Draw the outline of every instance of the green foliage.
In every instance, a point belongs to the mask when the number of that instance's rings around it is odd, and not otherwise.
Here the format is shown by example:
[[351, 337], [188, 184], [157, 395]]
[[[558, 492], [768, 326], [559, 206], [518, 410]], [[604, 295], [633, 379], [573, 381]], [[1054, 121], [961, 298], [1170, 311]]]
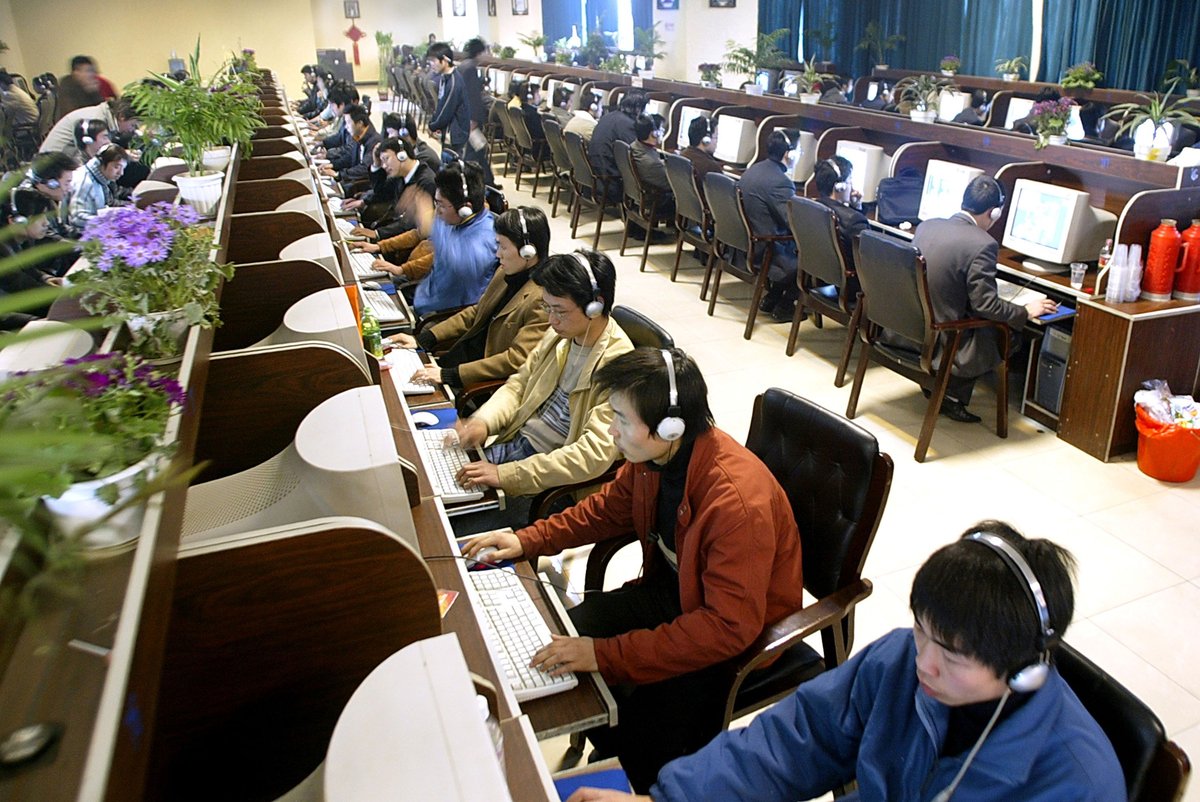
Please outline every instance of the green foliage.
[[516, 52], [515, 48], [508, 46], [503, 46], [500, 51], [500, 58], [505, 59], [511, 59], [515, 57]]
[[733, 40], [728, 40], [723, 66], [728, 71], [753, 78], [758, 69], [774, 69], [780, 67], [787, 59], [784, 53], [779, 49], [778, 44], [788, 33], [788, 29], [778, 29], [768, 34], [758, 33], [755, 49], [739, 45]]
[[823, 53], [828, 58], [829, 52], [836, 40], [834, 24], [831, 22], [823, 26], [816, 26], [805, 31], [805, 43], [811, 47], [813, 60], [819, 60]]
[[1168, 85], [1181, 84], [1183, 89], [1200, 89], [1200, 67], [1192, 67], [1186, 59], [1174, 59], [1168, 66], [1164, 73], [1162, 83], [1165, 89]]
[[905, 40], [905, 36], [901, 34], [884, 35], [883, 27], [875, 20], [869, 22], [866, 26], [862, 40], [856, 45], [856, 49], [866, 51], [873, 59], [873, 64], [883, 64], [886, 53], [897, 48]]
[[1000, 74], [1014, 74], [1018, 76], [1027, 69], [1027, 61], [1026, 56], [1018, 56], [1008, 59], [1001, 58], [995, 61], [995, 71]]
[[801, 63], [802, 68], [801, 79], [805, 93], [820, 92], [823, 82], [827, 80], [837, 80], [839, 76], [817, 70], [816, 66], [816, 57], [815, 56], [807, 61]]
[[1180, 97], [1173, 101], [1169, 98], [1176, 90], [1180, 79], [1176, 78], [1167, 83], [1164, 93], [1155, 92], [1151, 94], [1139, 93], [1137, 96], [1143, 99], [1144, 103], [1129, 102], [1115, 105], [1105, 114], [1104, 118], [1118, 120], [1120, 124], [1115, 136], [1119, 137], [1126, 133], [1130, 133], [1146, 121], [1150, 121], [1155, 128], [1162, 127], [1164, 123], [1171, 123], [1177, 126], [1183, 124], [1200, 127], [1200, 119], [1186, 108], [1189, 99]]
[[593, 31], [589, 36], [584, 46], [578, 53], [579, 62], [595, 69], [609, 56], [609, 47], [603, 34]]
[[895, 87], [897, 100], [902, 111], [910, 110], [927, 111], [937, 107], [940, 94], [943, 90], [956, 91], [957, 88], [953, 82], [928, 74], [907, 77], [898, 82]]
[[518, 39], [522, 44], [531, 48], [535, 58], [540, 59], [544, 47], [547, 41], [546, 36], [536, 29], [535, 31], [527, 34], [518, 34]]
[[624, 74], [628, 69], [628, 65], [623, 56], [618, 53], [604, 59], [599, 65], [599, 69], [602, 71]]
[[700, 80], [717, 86], [721, 85], [721, 63], [701, 63], [698, 67], [700, 74]]
[[653, 69], [653, 62], [665, 56], [666, 52], [659, 49], [667, 44], [659, 35], [657, 28], [660, 23], [656, 20], [650, 28], [634, 28], [634, 55], [642, 56], [645, 60], [647, 69]]
[[1093, 89], [1103, 77], [1102, 73], [1096, 69], [1095, 65], [1089, 61], [1085, 61], [1070, 67], [1066, 70], [1060, 84], [1065, 88], [1074, 88]]
[[126, 87], [126, 95], [138, 110], [140, 118], [148, 124], [160, 127], [180, 142], [191, 175], [197, 175], [204, 171], [203, 154], [205, 148], [221, 144], [249, 146], [253, 132], [264, 124], [259, 114], [262, 106], [253, 82], [224, 64], [207, 83], [201, 79], [199, 71], [200, 38], [190, 58], [190, 75], [181, 81], [163, 74], [151, 73], [152, 77], [162, 86], [140, 82]]

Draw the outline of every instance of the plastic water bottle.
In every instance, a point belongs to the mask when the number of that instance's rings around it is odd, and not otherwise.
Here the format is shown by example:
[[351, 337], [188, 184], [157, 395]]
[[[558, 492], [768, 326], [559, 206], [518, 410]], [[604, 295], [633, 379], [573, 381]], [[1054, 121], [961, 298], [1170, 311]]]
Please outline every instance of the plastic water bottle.
[[1108, 237], [1098, 256], [1097, 265], [1097, 276], [1095, 286], [1097, 290], [1101, 287], [1110, 265], [1113, 251], [1113, 239]]
[[365, 350], [380, 360], [384, 357], [381, 328], [378, 320], [370, 307], [364, 305], [362, 312], [362, 335]]

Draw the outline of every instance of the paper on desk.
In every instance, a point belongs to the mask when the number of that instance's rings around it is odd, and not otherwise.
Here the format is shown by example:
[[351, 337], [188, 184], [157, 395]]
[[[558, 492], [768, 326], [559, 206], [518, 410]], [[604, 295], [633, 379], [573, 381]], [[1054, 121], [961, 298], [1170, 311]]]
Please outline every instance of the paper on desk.
[[459, 591], [439, 589], [437, 590], [440, 615], [444, 619], [448, 612], [459, 595]]

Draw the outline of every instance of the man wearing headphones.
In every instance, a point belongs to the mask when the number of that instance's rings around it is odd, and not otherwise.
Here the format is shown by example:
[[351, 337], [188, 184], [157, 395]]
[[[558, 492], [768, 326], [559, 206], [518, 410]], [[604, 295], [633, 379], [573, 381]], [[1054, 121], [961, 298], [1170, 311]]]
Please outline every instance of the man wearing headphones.
[[[791, 322], [799, 292], [796, 282], [797, 268], [797, 251], [795, 241], [790, 238], [790, 229], [787, 218], [787, 201], [796, 194], [791, 174], [799, 141], [798, 131], [772, 131], [766, 143], [766, 158], [750, 166], [738, 181], [738, 186], [742, 191], [747, 221], [755, 234], [788, 236], [787, 240], [771, 243], [772, 255], [768, 273], [769, 286], [759, 305], [759, 310], [770, 313], [776, 322]], [[762, 262], [762, 245], [753, 257], [757, 267]]]
[[704, 175], [713, 172], [722, 173], [724, 164], [713, 155], [717, 145], [715, 126], [709, 117], [699, 115], [691, 121], [688, 131], [689, 146], [682, 150], [680, 154], [691, 162], [698, 185], [702, 193]]
[[591, 100], [586, 106], [571, 111], [571, 116], [563, 128], [563, 134], [573, 132], [579, 135], [585, 144], [589, 143], [592, 137], [600, 115], [600, 107], [598, 102]]
[[39, 149], [41, 153], [62, 152], [80, 161], [85, 161], [76, 146], [75, 133], [76, 124], [81, 120], [99, 119], [104, 121], [111, 137], [116, 140], [124, 141], [123, 137], [133, 134], [139, 123], [137, 112], [130, 101], [124, 97], [95, 105], [77, 109], [63, 116], [48, 132]]
[[[1005, 195], [996, 179], [986, 176], [976, 176], [964, 192], [961, 210], [949, 218], [927, 220], [918, 226], [912, 243], [925, 257], [934, 317], [939, 323], [975, 317], [1005, 322], [1014, 329], [1022, 328], [1028, 319], [1053, 312], [1057, 307], [1053, 300], [1043, 299], [1021, 306], [999, 298], [996, 280], [998, 241], [987, 232], [1001, 216]], [[996, 367], [1007, 355], [1001, 354], [997, 334], [991, 329], [974, 329], [963, 332], [940, 413], [953, 420], [961, 422], [978, 422], [981, 418], [967, 410], [976, 379]]]
[[621, 97], [617, 113], [607, 113], [598, 121], [588, 144], [587, 154], [590, 163], [597, 177], [603, 177], [606, 194], [610, 201], [618, 202], [622, 196], [623, 189], [613, 152], [613, 143], [618, 140], [631, 144], [638, 140], [634, 121], [643, 114], [649, 97], [641, 90], [629, 90]]
[[568, 671], [600, 671], [618, 699], [618, 727], [588, 732], [602, 756], [618, 755], [634, 789], [645, 792], [665, 762], [698, 749], [720, 730], [732, 673], [726, 661], [744, 651], [771, 624], [802, 604], [802, 569], [799, 537], [788, 499], [768, 469], [747, 449], [713, 425], [705, 381], [694, 361], [679, 349], [640, 348], [615, 359], [597, 374], [596, 383], [607, 390], [614, 417], [610, 430], [626, 461], [612, 482], [571, 508], [516, 532], [489, 532], [467, 542], [464, 552], [471, 556], [485, 546], [499, 547], [493, 559], [532, 558], [636, 532], [643, 549], [642, 577], [617, 590], [590, 596], [569, 612], [581, 637], [558, 637], [534, 656], [532, 665], [555, 675]]
[[48, 216], [50, 232], [59, 239], [78, 239], [81, 232], [73, 227], [70, 222], [67, 200], [73, 190], [74, 172], [80, 165], [73, 157], [61, 152], [44, 152], [35, 156], [19, 186], [20, 189], [31, 190], [49, 199], [54, 203], [55, 209]]
[[[1028, 540], [1004, 523], [986, 520], [932, 555], [916, 574], [910, 596], [914, 628], [896, 630], [864, 648], [843, 666], [800, 685], [796, 692], [757, 717], [747, 729], [722, 733], [698, 753], [665, 766], [650, 794], [658, 802], [810, 799], [857, 779], [858, 791], [843, 799], [978, 802], [985, 800], [1021, 800], [1025, 802], [1122, 802], [1127, 799], [1123, 772], [1107, 737], [1053, 666], [1053, 651], [1073, 616], [1072, 556], [1048, 540]], [[630, 799], [625, 795], [588, 789], [571, 796], [568, 802]]]
[[[655, 212], [659, 220], [673, 221], [675, 213], [675, 199], [667, 175], [664, 159], [660, 149], [665, 136], [665, 118], [660, 114], [643, 115], [635, 121], [636, 142], [632, 143], [630, 153], [633, 167], [644, 187], [656, 196]], [[637, 234], [643, 230], [635, 224], [631, 224], [631, 233], [634, 238], [640, 238]]]
[[854, 192], [850, 182], [853, 166], [849, 160], [841, 156], [835, 156], [817, 163], [813, 176], [819, 196], [818, 201], [834, 211], [838, 243], [848, 268], [854, 269], [853, 244], [858, 235], [869, 227], [869, 222], [858, 206], [862, 196]]

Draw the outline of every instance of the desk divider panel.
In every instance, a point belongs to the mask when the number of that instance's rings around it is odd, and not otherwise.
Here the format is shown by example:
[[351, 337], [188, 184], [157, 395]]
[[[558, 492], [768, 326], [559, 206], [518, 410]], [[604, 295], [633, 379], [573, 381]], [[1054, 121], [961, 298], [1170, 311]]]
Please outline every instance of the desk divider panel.
[[340, 286], [332, 274], [321, 264], [307, 260], [278, 260], [265, 262], [237, 264], [234, 279], [224, 284], [221, 299], [222, 325], [215, 330], [214, 351], [227, 351], [248, 347], [271, 334], [280, 325], [287, 310], [297, 301], [319, 291]]
[[254, 142], [250, 156], [257, 158], [286, 155], [298, 152], [303, 153], [302, 145], [288, 141], [285, 137], [276, 139], [262, 140]]
[[227, 256], [227, 260], [238, 263], [275, 261], [287, 245], [306, 236], [326, 231], [307, 213], [290, 212], [266, 212], [235, 215], [232, 220]]
[[272, 155], [270, 156], [253, 157], [242, 160], [239, 177], [240, 181], [271, 179], [279, 178], [298, 169], [304, 168], [306, 163], [286, 155]]
[[252, 136], [252, 140], [264, 140], [275, 139], [295, 135], [295, 131], [292, 127], [283, 125], [267, 125], [257, 130]]
[[312, 187], [293, 179], [275, 178], [277, 179], [243, 180], [238, 182], [238, 189], [233, 208], [234, 214], [274, 211], [279, 205], [296, 198], [315, 194]]

